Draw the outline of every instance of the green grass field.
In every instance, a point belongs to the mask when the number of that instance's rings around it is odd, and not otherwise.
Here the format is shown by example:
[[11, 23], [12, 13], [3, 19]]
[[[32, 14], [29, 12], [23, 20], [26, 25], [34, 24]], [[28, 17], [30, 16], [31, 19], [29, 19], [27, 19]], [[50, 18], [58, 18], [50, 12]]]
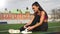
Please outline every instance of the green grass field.
[[[8, 32], [3, 33], [2, 31], [6, 31], [10, 29], [18, 29], [24, 25], [25, 24], [0, 24], [0, 34], [3, 34], [1, 33], [6, 34], [4, 33], [8, 34]], [[52, 22], [48, 23], [48, 31], [46, 32], [60, 32], [60, 22]], [[37, 32], [36, 32], [32, 34], [37, 34]], [[42, 33], [41, 31], [40, 33]], [[39, 33], [39, 32], [38, 31], [38, 33]]]

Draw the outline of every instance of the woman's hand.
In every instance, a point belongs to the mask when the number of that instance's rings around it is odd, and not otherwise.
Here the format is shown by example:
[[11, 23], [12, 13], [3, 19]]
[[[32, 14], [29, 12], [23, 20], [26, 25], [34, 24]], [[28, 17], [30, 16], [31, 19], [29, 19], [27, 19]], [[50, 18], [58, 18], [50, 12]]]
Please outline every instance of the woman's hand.
[[34, 28], [34, 26], [30, 26], [29, 25], [28, 30], [33, 30]]
[[24, 25], [24, 28], [28, 28], [26, 26], [28, 25]]

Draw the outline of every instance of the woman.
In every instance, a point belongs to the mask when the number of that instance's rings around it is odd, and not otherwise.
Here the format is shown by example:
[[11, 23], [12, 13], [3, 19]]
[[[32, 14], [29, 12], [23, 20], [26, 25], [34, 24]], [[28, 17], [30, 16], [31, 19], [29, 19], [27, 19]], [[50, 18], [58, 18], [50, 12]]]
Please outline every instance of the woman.
[[48, 27], [48, 18], [47, 14], [42, 8], [39, 4], [38, 2], [34, 2], [32, 5], [32, 8], [34, 12], [34, 19], [33, 17], [30, 23], [28, 23], [22, 27], [21, 26], [20, 31], [22, 31], [26, 29], [27, 27], [29, 31], [47, 31]]

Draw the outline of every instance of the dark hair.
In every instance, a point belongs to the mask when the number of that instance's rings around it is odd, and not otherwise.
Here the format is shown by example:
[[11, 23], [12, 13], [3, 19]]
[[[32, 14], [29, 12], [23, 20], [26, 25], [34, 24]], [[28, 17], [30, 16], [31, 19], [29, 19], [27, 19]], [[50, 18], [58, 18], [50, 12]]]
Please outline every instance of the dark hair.
[[38, 9], [41, 11], [45, 11], [43, 9], [38, 2], [35, 2], [31, 5], [34, 6], [34, 5], [40, 7]]
[[[40, 11], [44, 11], [45, 12], [45, 16], [46, 16], [48, 20], [48, 15], [47, 14], [43, 9], [38, 2], [35, 2], [31, 5], [34, 6], [34, 5], [40, 7], [38, 8]], [[36, 16], [38, 12], [37, 12], [33, 14], [35, 15]]]

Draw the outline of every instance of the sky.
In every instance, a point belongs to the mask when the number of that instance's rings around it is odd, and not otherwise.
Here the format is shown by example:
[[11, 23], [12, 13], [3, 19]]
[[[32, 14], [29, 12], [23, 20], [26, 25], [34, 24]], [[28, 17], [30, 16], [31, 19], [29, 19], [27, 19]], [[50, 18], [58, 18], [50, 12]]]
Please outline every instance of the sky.
[[37, 1], [48, 14], [52, 12], [49, 11], [55, 8], [59, 8], [60, 6], [60, 0], [4, 0], [0, 0], [0, 10], [4, 10], [4, 8], [7, 8], [9, 10], [16, 9], [20, 9], [25, 10], [27, 6], [28, 7], [29, 7], [30, 12], [33, 13], [33, 11], [31, 5], [36, 1]]

